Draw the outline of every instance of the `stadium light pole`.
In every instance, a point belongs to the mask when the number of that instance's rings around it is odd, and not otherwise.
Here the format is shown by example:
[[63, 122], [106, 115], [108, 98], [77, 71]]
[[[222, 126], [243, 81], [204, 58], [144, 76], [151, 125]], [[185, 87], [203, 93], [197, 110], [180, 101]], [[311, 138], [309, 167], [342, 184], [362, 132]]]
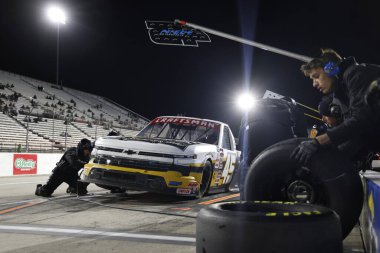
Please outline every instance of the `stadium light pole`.
[[[56, 82], [57, 88], [59, 85], [59, 47], [60, 29], [60, 25], [62, 25], [66, 24], [66, 15], [63, 9], [57, 6], [51, 6], [47, 8], [47, 15], [49, 19], [52, 23], [56, 24], [57, 28], [57, 45], [56, 56], [57, 54], [56, 61]], [[62, 86], [61, 84], [61, 88], [62, 90]]]
[[27, 120], [27, 127], [26, 142], [26, 153], [29, 153], [29, 126], [30, 116], [33, 110], [33, 108], [28, 110], [30, 111], [29, 112]]
[[55, 122], [55, 118], [54, 120], [55, 114], [55, 109], [53, 106], [53, 118], [52, 133], [52, 140], [53, 138], [52, 147], [52, 151], [53, 153], [54, 145], [55, 145], [54, 132], [55, 128], [54, 130], [55, 126], [54, 127]]

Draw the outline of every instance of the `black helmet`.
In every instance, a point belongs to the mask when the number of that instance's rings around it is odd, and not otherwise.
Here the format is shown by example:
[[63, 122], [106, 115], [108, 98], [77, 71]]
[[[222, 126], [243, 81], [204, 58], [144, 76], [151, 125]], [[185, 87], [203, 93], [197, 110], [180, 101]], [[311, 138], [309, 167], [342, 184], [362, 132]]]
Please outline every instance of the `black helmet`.
[[89, 140], [85, 138], [83, 139], [79, 142], [77, 147], [80, 154], [84, 149], [88, 149], [91, 152], [93, 148], [93, 146], [90, 140]]

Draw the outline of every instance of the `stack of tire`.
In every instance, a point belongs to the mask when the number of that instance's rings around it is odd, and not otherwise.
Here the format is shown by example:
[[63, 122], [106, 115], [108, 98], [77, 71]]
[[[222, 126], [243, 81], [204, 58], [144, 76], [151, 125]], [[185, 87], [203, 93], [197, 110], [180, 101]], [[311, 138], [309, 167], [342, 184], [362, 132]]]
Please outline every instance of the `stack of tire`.
[[[301, 252], [342, 252], [342, 241], [350, 232], [355, 225], [361, 212], [363, 200], [363, 191], [360, 178], [351, 161], [337, 150], [331, 147], [318, 151], [307, 166], [302, 166], [289, 157], [292, 152], [307, 135], [305, 118], [293, 102], [280, 99], [264, 99], [258, 102], [258, 106], [242, 123], [239, 135], [242, 153], [242, 159], [240, 171], [240, 186], [242, 202], [216, 204], [202, 209], [198, 216], [197, 227], [197, 252], [288, 252], [296, 253]], [[217, 247], [215, 238], [219, 238]], [[215, 246], [220, 251], [214, 251]]]
[[291, 202], [284, 202], [256, 201], [254, 202], [229, 202], [214, 204], [204, 208], [198, 213], [196, 228], [196, 252], [199, 253], [238, 253], [242, 252], [265, 253], [342, 253], [342, 238], [339, 219], [336, 213], [329, 209], [324, 207], [307, 204], [299, 204]]

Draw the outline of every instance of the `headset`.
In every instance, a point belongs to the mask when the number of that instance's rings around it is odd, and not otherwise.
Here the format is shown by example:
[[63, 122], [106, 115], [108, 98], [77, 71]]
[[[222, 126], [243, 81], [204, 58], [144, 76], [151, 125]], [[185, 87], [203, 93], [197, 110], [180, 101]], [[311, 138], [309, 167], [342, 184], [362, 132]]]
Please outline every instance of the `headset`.
[[333, 77], [337, 76], [340, 72], [340, 69], [338, 63], [337, 63], [330, 61], [326, 63], [323, 68], [328, 77], [332, 78]]
[[331, 117], [337, 118], [341, 118], [342, 116], [342, 111], [340, 106], [332, 103], [329, 106], [329, 110]]

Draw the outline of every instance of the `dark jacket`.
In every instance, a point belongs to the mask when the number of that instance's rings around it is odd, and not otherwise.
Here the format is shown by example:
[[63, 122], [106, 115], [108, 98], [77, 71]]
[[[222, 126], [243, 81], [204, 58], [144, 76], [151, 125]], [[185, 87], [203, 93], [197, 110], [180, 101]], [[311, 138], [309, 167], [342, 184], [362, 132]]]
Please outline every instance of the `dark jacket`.
[[78, 173], [79, 170], [83, 168], [85, 164], [89, 163], [89, 157], [87, 158], [82, 157], [78, 154], [78, 150], [76, 147], [72, 147], [67, 150], [64, 154], [60, 160], [56, 165], [56, 168], [53, 170], [58, 170], [63, 172], [72, 173]]
[[342, 110], [344, 120], [342, 124], [327, 131], [327, 134], [334, 145], [338, 145], [346, 141], [356, 138], [363, 139], [364, 146], [372, 146], [375, 140], [375, 136], [379, 136], [379, 127], [376, 122], [376, 115], [371, 110], [365, 102], [365, 95], [371, 82], [380, 77], [380, 66], [365, 64], [358, 64], [352, 56], [343, 60], [339, 66], [340, 68], [340, 73], [335, 84], [333, 96], [334, 96], [334, 103], [338, 104]]

